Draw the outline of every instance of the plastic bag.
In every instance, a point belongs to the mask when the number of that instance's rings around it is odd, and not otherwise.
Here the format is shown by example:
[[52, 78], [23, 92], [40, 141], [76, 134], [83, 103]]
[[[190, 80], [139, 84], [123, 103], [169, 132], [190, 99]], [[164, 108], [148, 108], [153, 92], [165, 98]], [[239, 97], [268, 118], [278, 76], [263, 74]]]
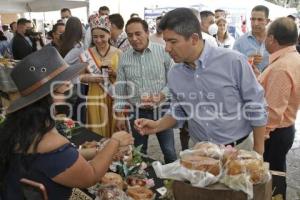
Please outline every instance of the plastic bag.
[[269, 172], [269, 164], [263, 162], [262, 156], [253, 151], [238, 150], [240, 151], [228, 153], [225, 152], [224, 157], [227, 159], [222, 159], [226, 161], [224, 164], [224, 175], [221, 179], [220, 182], [235, 190], [240, 190], [244, 192], [248, 195], [248, 199], [253, 199], [253, 184], [265, 183], [270, 180], [271, 176]]
[[182, 181], [189, 181], [193, 186], [198, 187], [204, 187], [212, 184], [217, 182], [220, 178], [222, 174], [221, 172], [218, 176], [214, 176], [213, 174], [206, 172], [196, 170], [192, 170], [184, 167], [181, 165], [179, 160], [169, 164], [163, 165], [158, 161], [152, 163], [152, 165], [154, 169], [157, 176], [157, 177], [165, 179], [170, 179]]
[[201, 156], [212, 157], [210, 158], [221, 159], [223, 157], [224, 149], [225, 148], [221, 148], [219, 145], [208, 142], [200, 142], [196, 144], [195, 145], [192, 149], [193, 150], [186, 150], [181, 153], [185, 153], [194, 152]]

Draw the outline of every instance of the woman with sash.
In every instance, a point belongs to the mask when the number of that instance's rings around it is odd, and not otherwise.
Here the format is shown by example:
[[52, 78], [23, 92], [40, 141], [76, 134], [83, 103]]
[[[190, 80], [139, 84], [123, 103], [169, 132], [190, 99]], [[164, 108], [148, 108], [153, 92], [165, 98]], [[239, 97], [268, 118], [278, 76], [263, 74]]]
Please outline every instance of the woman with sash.
[[86, 50], [81, 56], [81, 61], [89, 63], [85, 74], [81, 76], [81, 81], [89, 84], [89, 89], [87, 97], [87, 128], [96, 133], [105, 137], [110, 137], [115, 129], [115, 122], [113, 118], [113, 113], [112, 108], [113, 104], [113, 100], [110, 89], [116, 78], [116, 71], [122, 51], [110, 45], [109, 41], [110, 39], [110, 24], [108, 16], [102, 16], [99, 18], [94, 18], [91, 24], [92, 41], [94, 46]]

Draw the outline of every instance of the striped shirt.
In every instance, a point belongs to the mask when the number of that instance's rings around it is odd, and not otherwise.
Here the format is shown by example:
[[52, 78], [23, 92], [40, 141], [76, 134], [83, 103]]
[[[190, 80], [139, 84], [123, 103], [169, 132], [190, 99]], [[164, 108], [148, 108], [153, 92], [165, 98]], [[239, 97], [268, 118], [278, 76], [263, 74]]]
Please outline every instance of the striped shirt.
[[270, 55], [270, 64], [266, 70], [259, 76], [259, 81], [265, 90], [265, 96], [267, 101], [268, 107], [269, 117], [267, 127], [267, 133], [277, 128], [281, 128], [290, 126], [295, 123], [297, 112], [300, 105], [300, 56], [296, 50], [295, 46], [288, 46]]
[[142, 53], [135, 51], [132, 47], [125, 52], [121, 57], [117, 73], [116, 91], [115, 100], [115, 109], [122, 109], [127, 101], [131, 104], [137, 104], [141, 103], [140, 98], [144, 93], [151, 94], [156, 94], [162, 92], [167, 98], [169, 95], [169, 91], [166, 85], [167, 83], [167, 74], [169, 70], [173, 64], [173, 61], [170, 57], [164, 50], [163, 46], [157, 43], [153, 43], [149, 41], [148, 47]]

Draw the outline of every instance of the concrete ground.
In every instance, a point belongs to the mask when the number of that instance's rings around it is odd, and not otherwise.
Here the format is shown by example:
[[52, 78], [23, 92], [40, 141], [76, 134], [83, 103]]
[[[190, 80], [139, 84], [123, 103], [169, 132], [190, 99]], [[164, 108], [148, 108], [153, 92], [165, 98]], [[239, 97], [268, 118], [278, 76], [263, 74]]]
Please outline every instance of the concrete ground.
[[[163, 155], [161, 150], [156, 136], [155, 135], [151, 135], [150, 137], [149, 135], [148, 146], [148, 155], [152, 158], [156, 160], [164, 161]], [[178, 155], [179, 151], [181, 151], [181, 148], [179, 135], [179, 131], [178, 129], [174, 129], [175, 145], [175, 147], [177, 155]]]

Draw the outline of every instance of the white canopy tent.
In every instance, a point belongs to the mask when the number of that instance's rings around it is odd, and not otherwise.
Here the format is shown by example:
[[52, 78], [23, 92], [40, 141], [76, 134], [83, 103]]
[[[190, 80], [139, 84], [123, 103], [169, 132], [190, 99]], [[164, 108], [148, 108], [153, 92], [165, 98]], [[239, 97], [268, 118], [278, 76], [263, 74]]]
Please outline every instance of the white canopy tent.
[[59, 10], [64, 7], [70, 8], [87, 7], [89, 4], [88, 0], [0, 0], [0, 13], [15, 13], [36, 12], [45, 12], [50, 11]]
[[126, 21], [131, 13], [137, 13], [142, 17], [144, 13], [144, 8], [149, 8], [151, 9], [169, 7], [188, 7], [200, 5], [204, 5], [203, 9], [211, 10], [213, 11], [218, 8], [221, 8], [230, 12], [242, 11], [245, 15], [249, 17], [252, 8], [257, 5], [263, 5], [267, 6], [270, 10], [270, 18], [274, 19], [281, 16], [285, 16], [289, 14], [297, 12], [295, 8], [286, 8], [271, 3], [264, 0], [253, 0], [249, 1], [241, 0], [183, 0], [138, 0], [138, 4], [136, 0], [90, 0], [90, 13], [97, 11], [99, 7], [105, 5], [109, 7], [112, 13], [121, 13]]

